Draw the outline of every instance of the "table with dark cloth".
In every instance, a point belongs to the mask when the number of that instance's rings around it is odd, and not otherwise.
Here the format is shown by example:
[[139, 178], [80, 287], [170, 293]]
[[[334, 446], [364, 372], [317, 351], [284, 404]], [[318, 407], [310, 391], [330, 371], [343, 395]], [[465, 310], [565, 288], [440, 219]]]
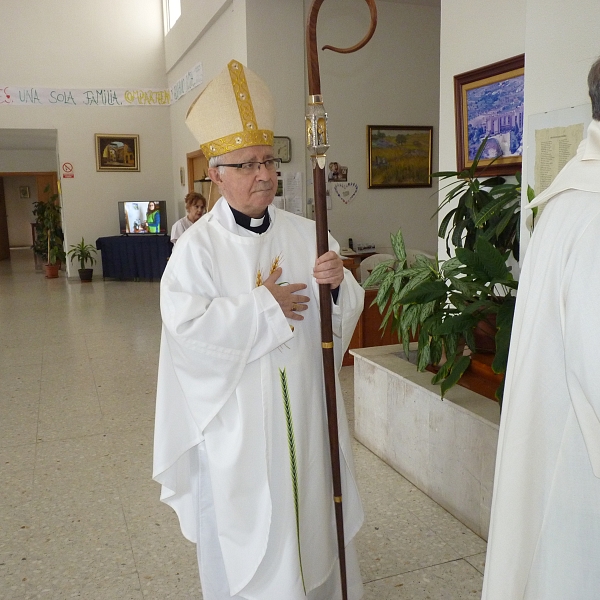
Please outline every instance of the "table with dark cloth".
[[139, 234], [141, 235], [125, 235], [97, 238], [96, 243], [97, 249], [101, 251], [103, 277], [127, 280], [148, 279], [160, 279], [172, 250], [172, 244], [168, 235]]

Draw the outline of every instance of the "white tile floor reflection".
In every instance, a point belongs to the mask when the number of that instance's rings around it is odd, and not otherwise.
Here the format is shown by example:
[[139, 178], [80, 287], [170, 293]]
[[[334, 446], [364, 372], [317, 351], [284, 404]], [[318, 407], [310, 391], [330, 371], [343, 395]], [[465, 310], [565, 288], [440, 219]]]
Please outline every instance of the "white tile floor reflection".
[[[91, 285], [66, 280], [63, 272], [58, 280], [47, 280], [36, 270], [29, 250], [13, 251], [11, 261], [0, 261], [0, 600], [85, 598], [89, 600], [191, 599], [201, 598], [194, 547], [181, 536], [174, 513], [158, 501], [159, 487], [151, 481], [154, 398], [160, 330], [157, 282], [124, 282], [95, 280]], [[357, 471], [367, 518], [358, 540], [367, 600], [473, 599], [480, 598], [486, 543], [359, 444], [354, 446]], [[352, 420], [353, 367], [344, 367], [342, 374], [349, 415]]]

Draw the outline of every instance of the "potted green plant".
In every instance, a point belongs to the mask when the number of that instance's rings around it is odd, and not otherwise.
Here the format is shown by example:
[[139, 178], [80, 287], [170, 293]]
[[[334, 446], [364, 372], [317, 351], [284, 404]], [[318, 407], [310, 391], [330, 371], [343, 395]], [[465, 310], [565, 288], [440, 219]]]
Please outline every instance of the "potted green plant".
[[[39, 201], [34, 203], [33, 213], [36, 219], [35, 226], [35, 240], [33, 246], [34, 253], [45, 261], [46, 278], [52, 278], [58, 277], [58, 272], [62, 264], [66, 259], [66, 255], [64, 249], [64, 237], [61, 225], [61, 210], [58, 194], [52, 194], [47, 201]], [[50, 191], [49, 185], [45, 191]]]
[[447, 171], [434, 173], [431, 177], [437, 177], [441, 180], [453, 179], [450, 183], [442, 189], [450, 188], [438, 208], [435, 214], [450, 204], [454, 205], [441, 221], [438, 232], [439, 237], [446, 240], [446, 251], [451, 254], [450, 246], [457, 248], [465, 247], [472, 250], [478, 238], [483, 237], [502, 253], [509, 251], [513, 254], [515, 260], [519, 261], [520, 224], [521, 173], [517, 172], [515, 176], [516, 182], [507, 182], [504, 178], [499, 176], [481, 180], [476, 175], [488, 138], [486, 136], [478, 149], [471, 166], [463, 171]]
[[[506, 368], [517, 284], [506, 264], [507, 253], [502, 254], [482, 236], [477, 240], [473, 249], [457, 248], [455, 257], [441, 263], [418, 255], [413, 265], [408, 266], [402, 231], [390, 237], [396, 259], [380, 263], [373, 271], [363, 287], [380, 287], [374, 302], [384, 314], [381, 328], [389, 327], [397, 333], [408, 357], [410, 337], [418, 339], [417, 368], [422, 371], [432, 364], [438, 369], [431, 382], [441, 385], [442, 396], [457, 382], [469, 366], [472, 355], [480, 350], [475, 332], [482, 322], [488, 322], [494, 317], [492, 332], [496, 347], [492, 367], [494, 372], [502, 374]], [[496, 397], [501, 401], [503, 390], [503, 382], [496, 392]]]
[[[67, 254], [70, 256], [71, 262], [75, 260], [79, 261], [80, 268], [78, 269], [79, 277], [82, 282], [91, 282], [93, 277], [93, 264], [97, 263], [95, 257], [97, 250], [92, 244], [86, 244], [83, 237], [78, 244], [71, 245]], [[87, 263], [91, 265], [89, 268], [85, 268]]]
[[[521, 188], [521, 173], [515, 175], [516, 182], [507, 182], [502, 176], [481, 180], [475, 175], [487, 141], [487, 137], [480, 146], [470, 167], [460, 172], [448, 171], [432, 174], [442, 180], [450, 179], [449, 189], [435, 214], [447, 206], [452, 206], [440, 223], [438, 236], [445, 240], [448, 255], [453, 247], [455, 256], [441, 263], [420, 256], [410, 268], [406, 262], [406, 253], [401, 232], [391, 236], [395, 259], [375, 268], [363, 287], [380, 286], [374, 302], [382, 314], [387, 311], [382, 321], [381, 329], [389, 325], [398, 334], [408, 357], [409, 341], [418, 336], [417, 366], [421, 371], [433, 364], [438, 370], [432, 381], [441, 385], [442, 395], [459, 380], [470, 364], [473, 354], [490, 351], [494, 356], [491, 366], [494, 373], [504, 375], [506, 368], [518, 284], [506, 263], [511, 253], [517, 261], [519, 257], [519, 243]], [[503, 378], [495, 396], [501, 402], [504, 384]], [[535, 196], [530, 186], [526, 192], [529, 202]]]

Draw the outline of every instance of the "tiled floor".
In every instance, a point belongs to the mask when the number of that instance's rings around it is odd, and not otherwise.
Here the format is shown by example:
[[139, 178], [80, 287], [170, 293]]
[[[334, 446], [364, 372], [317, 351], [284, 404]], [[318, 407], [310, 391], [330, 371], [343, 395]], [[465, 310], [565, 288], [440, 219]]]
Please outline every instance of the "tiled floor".
[[[88, 600], [201, 599], [194, 547], [181, 536], [175, 514], [158, 501], [159, 488], [151, 479], [154, 398], [160, 330], [158, 283], [101, 281], [85, 284], [61, 278], [49, 281], [34, 271], [33, 257], [27, 249], [12, 252], [12, 260], [0, 262], [0, 596], [1, 600], [84, 598]], [[359, 444], [355, 442], [355, 459], [367, 519], [358, 539], [366, 600], [479, 599], [486, 543]], [[342, 374], [350, 418], [352, 414], [352, 367], [343, 367]]]

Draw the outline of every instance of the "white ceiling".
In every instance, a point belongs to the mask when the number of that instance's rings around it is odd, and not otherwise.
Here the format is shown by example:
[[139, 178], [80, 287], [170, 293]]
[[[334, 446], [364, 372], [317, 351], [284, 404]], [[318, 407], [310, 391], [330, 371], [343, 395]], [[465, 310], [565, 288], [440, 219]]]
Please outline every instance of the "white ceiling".
[[57, 131], [49, 129], [0, 129], [0, 150], [56, 150]]

